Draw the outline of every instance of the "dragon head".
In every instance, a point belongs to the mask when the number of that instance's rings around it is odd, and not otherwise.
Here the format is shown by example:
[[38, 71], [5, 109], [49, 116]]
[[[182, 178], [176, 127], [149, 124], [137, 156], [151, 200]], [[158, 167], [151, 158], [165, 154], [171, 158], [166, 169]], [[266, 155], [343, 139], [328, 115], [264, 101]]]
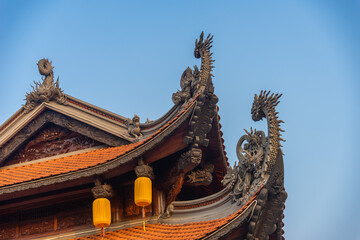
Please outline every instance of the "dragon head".
[[49, 75], [53, 73], [53, 68], [55, 68], [51, 65], [52, 63], [52, 61], [48, 62], [50, 61], [47, 59], [41, 59], [40, 61], [39, 59], [37, 66], [38, 64], [38, 67], [40, 74], [45, 76]]
[[210, 33], [204, 41], [204, 33], [203, 31], [200, 35], [199, 39], [200, 40], [196, 39], [195, 44], [194, 54], [195, 58], [201, 58], [203, 55], [205, 51], [210, 51], [211, 46], [212, 47], [211, 43], [214, 41], [212, 41], [213, 37]]
[[[265, 114], [263, 110], [265, 106], [266, 100], [266, 96], [262, 93], [264, 92], [262, 90], [260, 94], [258, 97], [255, 93], [253, 105], [251, 111], [252, 118], [254, 121], [258, 121], [264, 118], [265, 116]], [[263, 97], [265, 96], [265, 98]]]
[[[265, 112], [265, 111], [269, 112], [271, 110], [275, 112], [274, 108], [276, 107], [279, 102], [279, 98], [283, 95], [281, 94], [276, 94], [272, 93], [269, 97], [270, 91], [264, 91], [262, 90], [258, 96], [255, 94], [253, 105], [251, 110], [252, 118], [254, 121], [258, 121], [265, 117], [266, 117]], [[275, 115], [277, 114], [276, 112]]]

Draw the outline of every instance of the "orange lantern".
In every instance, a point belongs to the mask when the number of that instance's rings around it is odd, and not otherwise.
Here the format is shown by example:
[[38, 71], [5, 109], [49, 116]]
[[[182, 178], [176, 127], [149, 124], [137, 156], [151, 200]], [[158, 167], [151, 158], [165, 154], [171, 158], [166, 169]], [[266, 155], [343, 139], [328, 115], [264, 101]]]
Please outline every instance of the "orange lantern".
[[100, 228], [108, 227], [111, 223], [111, 209], [110, 202], [108, 199], [104, 198], [97, 198], [93, 203], [93, 223], [95, 227], [102, 227]]
[[134, 200], [136, 205], [142, 207], [143, 228], [144, 230], [145, 231], [145, 207], [151, 204], [152, 200], [152, 183], [150, 178], [146, 177], [140, 177], [135, 180], [134, 187]]
[[151, 204], [152, 200], [152, 183], [150, 178], [146, 177], [140, 177], [135, 180], [134, 198], [136, 206], [145, 207]]

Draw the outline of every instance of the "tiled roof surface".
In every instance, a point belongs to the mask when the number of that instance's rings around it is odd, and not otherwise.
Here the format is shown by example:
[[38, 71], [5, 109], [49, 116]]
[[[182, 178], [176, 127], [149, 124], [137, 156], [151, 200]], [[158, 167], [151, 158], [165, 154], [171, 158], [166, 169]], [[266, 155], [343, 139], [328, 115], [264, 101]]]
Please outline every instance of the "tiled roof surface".
[[97, 165], [108, 161], [126, 153], [135, 148], [144, 142], [135, 143], [118, 147], [108, 148], [104, 149], [100, 149], [78, 154], [41, 162], [4, 169], [0, 169], [0, 187], [28, 181], [60, 174], [78, 170]]
[[191, 240], [200, 239], [210, 234], [219, 229], [239, 215], [247, 208], [249, 207], [256, 197], [259, 192], [262, 188], [261, 186], [258, 192], [238, 211], [224, 218], [206, 221], [202, 221], [198, 222], [183, 224], [160, 224], [162, 223], [154, 224], [147, 224], [144, 232], [142, 226], [138, 226], [119, 230], [106, 233], [104, 237], [102, 238], [101, 234], [71, 239], [74, 240], [98, 240], [102, 239], [107, 240], [163, 240], [167, 239], [178, 240]]
[[79, 170], [98, 165], [104, 163], [122, 155], [132, 150], [148, 141], [160, 133], [182, 115], [192, 104], [191, 103], [174, 118], [149, 137], [140, 142], [130, 144], [121, 146], [95, 150], [87, 152], [45, 161], [20, 166], [16, 166], [4, 169], [0, 169], [0, 187], [34, 180]]
[[[146, 225], [146, 231], [143, 231], [142, 226], [139, 226], [120, 230], [106, 233], [103, 239], [110, 240], [116, 239], [133, 240], [140, 240], [138, 239], [146, 240], [177, 239], [198, 239], [205, 236], [210, 233], [214, 231], [226, 223], [230, 219], [226, 218], [226, 219], [207, 221], [177, 225], [157, 224], [150, 224]], [[102, 239], [100, 235], [87, 236], [89, 237], [76, 238], [80, 240], [93, 239]]]

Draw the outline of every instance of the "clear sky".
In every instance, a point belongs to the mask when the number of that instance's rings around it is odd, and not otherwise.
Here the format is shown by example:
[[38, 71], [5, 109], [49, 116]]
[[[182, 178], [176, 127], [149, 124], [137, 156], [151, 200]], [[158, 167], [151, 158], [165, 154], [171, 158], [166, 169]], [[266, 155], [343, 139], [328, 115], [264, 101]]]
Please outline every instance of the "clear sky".
[[238, 140], [250, 126], [266, 131], [265, 122], [255, 123], [251, 121], [250, 110], [254, 94], [263, 89], [284, 94], [278, 107], [280, 119], [284, 120], [284, 135], [285, 185], [289, 196], [286, 202], [284, 231], [286, 239], [360, 239], [359, 203], [360, 195], [359, 179], [360, 159], [357, 152], [359, 148], [360, 84], [360, 2], [351, 0], [297, 1], [140, 1], [36, 1], [0, 0], [0, 123], [4, 122], [24, 104], [25, 92], [30, 91], [33, 80], [40, 81], [36, 62], [43, 57], [53, 60], [55, 77], [60, 76], [60, 87], [68, 94], [126, 117], [138, 114], [143, 122], [158, 118], [172, 107], [171, 95], [180, 88], [180, 76], [187, 66], [200, 65], [200, 61], [193, 57], [194, 42], [201, 32], [214, 34], [215, 92], [218, 96], [222, 128], [229, 159], [232, 164], [236, 161], [235, 147]]

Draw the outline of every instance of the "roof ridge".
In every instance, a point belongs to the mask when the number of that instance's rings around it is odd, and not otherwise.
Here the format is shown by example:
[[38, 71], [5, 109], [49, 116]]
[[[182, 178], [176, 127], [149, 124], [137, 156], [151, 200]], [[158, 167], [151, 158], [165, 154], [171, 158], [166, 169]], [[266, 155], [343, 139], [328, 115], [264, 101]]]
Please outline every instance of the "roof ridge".
[[[172, 119], [165, 124], [160, 129], [141, 141], [115, 147], [111, 147], [102, 149], [97, 149], [83, 153], [76, 154], [48, 160], [41, 162], [31, 163], [27, 165], [17, 166], [5, 169], [0, 169], [0, 174], [12, 174], [20, 169], [24, 172], [26, 166], [27, 176], [22, 176], [20, 182], [20, 178], [9, 180], [0, 175], [0, 177], [4, 180], [0, 182], [0, 187], [27, 182], [61, 174], [66, 173], [72, 172], [91, 167], [108, 162], [131, 151], [140, 146], [150, 141], [162, 132], [183, 115], [194, 103], [197, 99], [200, 94], [199, 94], [182, 110]], [[50, 167], [49, 164], [57, 164], [57, 162], [65, 164], [70, 164], [70, 161], [72, 161], [74, 166], [68, 167], [59, 168], [55, 170], [51, 171], [42, 171], [41, 173], [37, 172], [36, 177], [28, 176], [33, 174], [34, 166], [46, 166]]]

